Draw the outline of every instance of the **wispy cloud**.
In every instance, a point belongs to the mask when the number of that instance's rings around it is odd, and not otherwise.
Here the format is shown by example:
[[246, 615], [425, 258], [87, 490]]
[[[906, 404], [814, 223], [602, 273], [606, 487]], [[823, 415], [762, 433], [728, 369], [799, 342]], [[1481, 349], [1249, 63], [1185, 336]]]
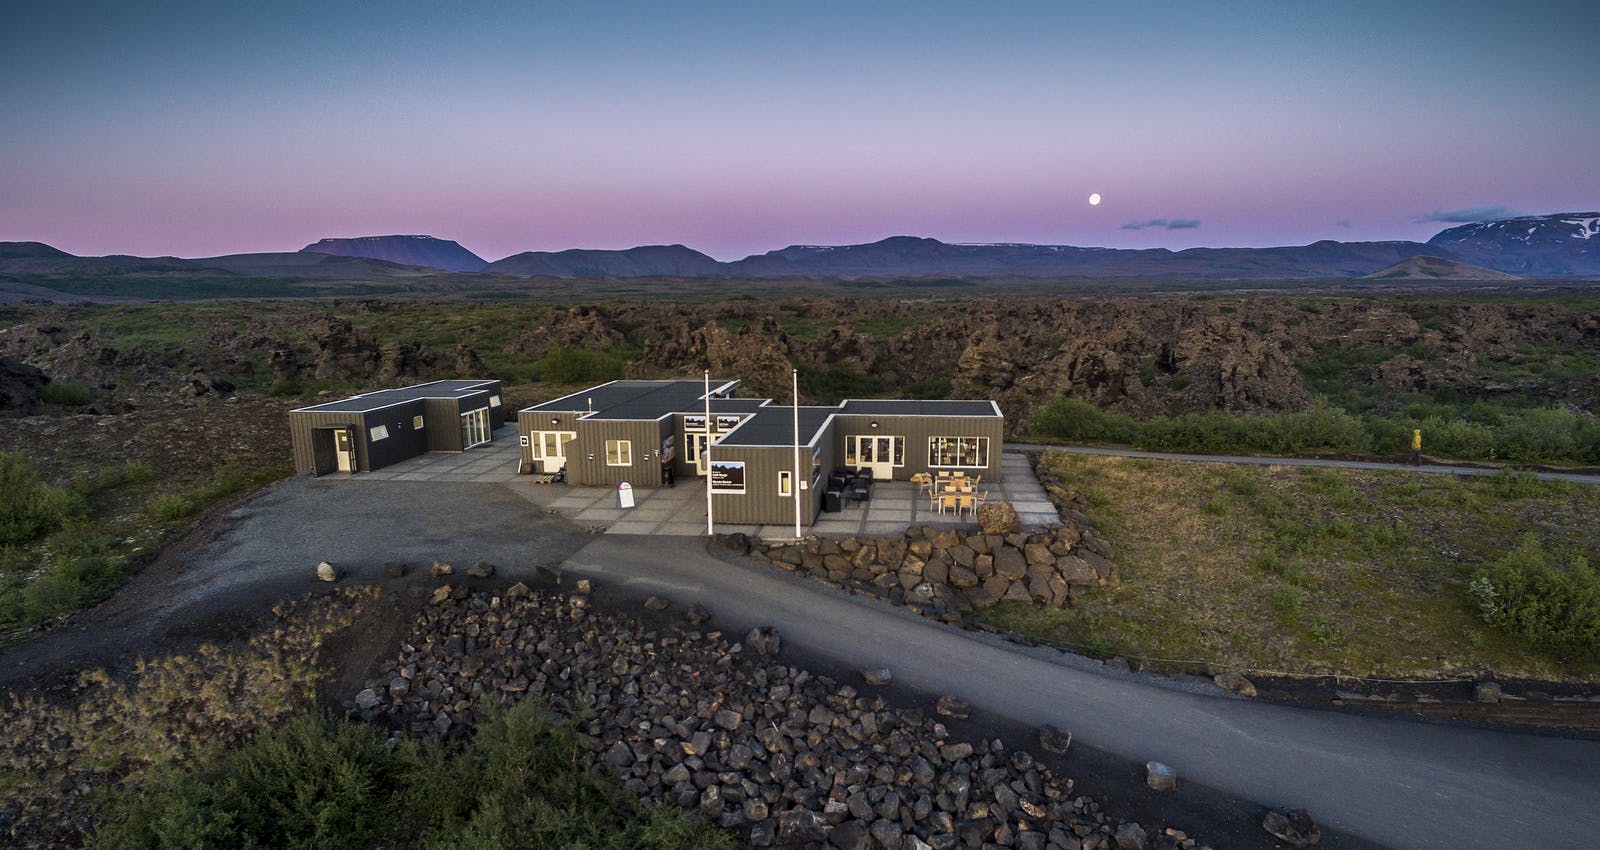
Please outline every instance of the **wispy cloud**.
[[1347, 219], [1342, 219], [1335, 222], [1336, 226], [1344, 229], [1348, 229], [1352, 228], [1352, 223]]
[[1467, 223], [1513, 217], [1521, 215], [1519, 211], [1504, 205], [1486, 205], [1446, 211], [1437, 210], [1414, 218], [1414, 223]]
[[1124, 230], [1140, 230], [1150, 228], [1174, 230], [1198, 228], [1201, 223], [1198, 219], [1169, 219], [1162, 218], [1128, 222], [1120, 227]]

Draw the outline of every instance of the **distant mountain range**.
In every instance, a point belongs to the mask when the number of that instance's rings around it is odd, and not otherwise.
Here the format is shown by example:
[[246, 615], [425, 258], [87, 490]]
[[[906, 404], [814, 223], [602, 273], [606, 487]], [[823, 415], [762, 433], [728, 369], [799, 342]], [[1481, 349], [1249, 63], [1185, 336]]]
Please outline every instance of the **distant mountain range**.
[[484, 270], [489, 263], [456, 242], [423, 235], [343, 238], [327, 238], [302, 248], [301, 252], [383, 260], [392, 263], [461, 272], [478, 272]]
[[1484, 274], [1485, 270], [1520, 276], [1600, 276], [1600, 212], [1520, 217], [1474, 223], [1446, 229], [1425, 243], [1405, 241], [1352, 242], [1320, 241], [1309, 245], [1262, 248], [1121, 249], [1023, 244], [951, 244], [928, 238], [899, 236], [857, 246], [794, 246], [726, 263], [682, 245], [644, 246], [622, 250], [574, 250], [521, 253], [490, 263], [451, 240], [403, 235], [321, 240], [297, 252], [245, 254], [206, 258], [77, 257], [38, 242], [0, 242], [0, 274], [40, 278], [93, 275], [286, 277], [290, 278], [369, 279], [436, 275], [441, 272], [571, 278], [595, 277], [762, 278], [900, 278], [943, 277], [1246, 279], [1354, 278], [1498, 279]]

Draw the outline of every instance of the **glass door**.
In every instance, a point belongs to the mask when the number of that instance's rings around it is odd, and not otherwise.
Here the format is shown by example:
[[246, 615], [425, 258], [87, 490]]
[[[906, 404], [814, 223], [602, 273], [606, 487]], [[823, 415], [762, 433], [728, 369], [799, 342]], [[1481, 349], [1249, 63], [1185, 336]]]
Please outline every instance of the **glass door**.
[[492, 439], [489, 424], [489, 412], [488, 407], [461, 414], [462, 442], [463, 451], [487, 443]]
[[706, 454], [706, 448], [710, 437], [706, 434], [689, 433], [687, 437], [688, 460], [695, 468], [695, 475], [704, 476], [708, 473]]
[[893, 478], [893, 468], [904, 464], [903, 452], [904, 438], [896, 436], [861, 435], [854, 437], [854, 466], [871, 468], [874, 480], [887, 480]]

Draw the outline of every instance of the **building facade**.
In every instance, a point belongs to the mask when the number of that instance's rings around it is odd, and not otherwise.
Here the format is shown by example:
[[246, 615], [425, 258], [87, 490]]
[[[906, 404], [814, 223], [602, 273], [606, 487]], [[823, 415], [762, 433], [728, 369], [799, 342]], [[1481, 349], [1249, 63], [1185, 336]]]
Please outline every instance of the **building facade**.
[[373, 471], [420, 454], [433, 451], [460, 452], [493, 441], [493, 431], [506, 421], [506, 412], [499, 380], [444, 380], [402, 388], [382, 390], [291, 411], [289, 415], [292, 447], [297, 472], [316, 475]]
[[568, 481], [576, 485], [658, 487], [680, 478], [709, 477], [716, 519], [734, 524], [792, 523], [798, 500], [803, 524], [811, 524], [822, 508], [825, 479], [834, 468], [870, 469], [874, 480], [907, 480], [917, 473], [961, 470], [997, 482], [1000, 476], [1004, 418], [994, 401], [930, 400], [846, 400], [838, 405], [793, 407], [765, 399], [732, 398], [738, 381], [713, 380], [708, 399], [703, 381], [613, 381], [517, 412], [523, 470], [553, 472], [566, 468]]

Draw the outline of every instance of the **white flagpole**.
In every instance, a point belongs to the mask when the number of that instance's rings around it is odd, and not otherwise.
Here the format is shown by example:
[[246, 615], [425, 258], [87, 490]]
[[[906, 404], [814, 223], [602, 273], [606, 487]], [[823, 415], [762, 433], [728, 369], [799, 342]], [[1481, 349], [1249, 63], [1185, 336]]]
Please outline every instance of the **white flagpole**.
[[704, 375], [705, 399], [705, 420], [706, 424], [705, 443], [703, 450], [703, 457], [706, 467], [707, 519], [707, 537], [714, 536], [713, 503], [711, 480], [711, 445], [713, 438], [713, 421], [711, 417], [709, 370], [705, 370]]
[[793, 453], [793, 479], [791, 483], [791, 491], [794, 499], [795, 535], [796, 540], [801, 539], [802, 509], [801, 494], [800, 443], [800, 431], [798, 411], [798, 369], [792, 369], [794, 442]]

